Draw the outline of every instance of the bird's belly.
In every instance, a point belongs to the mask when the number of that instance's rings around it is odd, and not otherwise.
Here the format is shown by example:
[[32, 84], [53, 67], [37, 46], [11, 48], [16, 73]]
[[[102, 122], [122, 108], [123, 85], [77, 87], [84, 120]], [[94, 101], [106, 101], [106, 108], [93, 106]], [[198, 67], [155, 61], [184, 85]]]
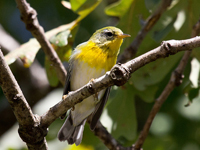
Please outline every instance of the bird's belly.
[[[70, 81], [71, 85], [71, 89], [72, 91], [76, 90], [80, 88], [86, 84], [93, 79], [97, 78], [105, 74], [105, 70], [104, 69], [100, 69], [96, 70], [95, 68], [91, 68], [91, 67], [87, 65], [87, 63], [75, 61], [73, 65], [73, 69], [71, 73], [71, 79]], [[95, 96], [93, 95], [87, 98], [83, 101], [82, 102], [75, 105], [75, 109], [72, 111], [71, 112], [74, 126], [76, 126], [78, 125], [95, 110], [95, 107], [98, 102], [102, 97], [105, 91], [106, 90], [103, 90], [98, 93], [98, 99], [95, 99]]]

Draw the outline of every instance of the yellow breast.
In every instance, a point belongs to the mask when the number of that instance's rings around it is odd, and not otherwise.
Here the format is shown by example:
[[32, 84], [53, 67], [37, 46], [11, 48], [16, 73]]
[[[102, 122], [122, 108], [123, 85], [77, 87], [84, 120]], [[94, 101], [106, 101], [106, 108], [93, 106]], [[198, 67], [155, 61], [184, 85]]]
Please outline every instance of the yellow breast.
[[117, 54], [114, 54], [108, 51], [106, 51], [97, 46], [96, 44], [90, 41], [86, 43], [88, 44], [81, 45], [79, 48], [79, 50], [80, 52], [75, 55], [75, 59], [77, 60], [77, 59], [86, 63], [91, 67], [93, 68], [94, 66], [97, 70], [100, 69], [105, 69], [105, 71], [107, 71], [111, 69], [114, 65], [116, 63], [118, 51], [117, 49], [117, 53], [115, 52]]

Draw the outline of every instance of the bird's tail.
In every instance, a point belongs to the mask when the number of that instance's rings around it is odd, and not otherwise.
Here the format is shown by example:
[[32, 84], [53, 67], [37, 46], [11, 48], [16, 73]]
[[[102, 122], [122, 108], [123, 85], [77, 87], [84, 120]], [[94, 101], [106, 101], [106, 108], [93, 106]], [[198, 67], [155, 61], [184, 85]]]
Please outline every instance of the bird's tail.
[[68, 142], [68, 144], [73, 144], [75, 143], [77, 147], [80, 143], [81, 143], [83, 135], [84, 126], [86, 122], [86, 119], [81, 122], [78, 126], [74, 126], [73, 123], [71, 116], [71, 113], [70, 113], [65, 121], [65, 122], [58, 133], [58, 138], [60, 141], [64, 141], [67, 140]]

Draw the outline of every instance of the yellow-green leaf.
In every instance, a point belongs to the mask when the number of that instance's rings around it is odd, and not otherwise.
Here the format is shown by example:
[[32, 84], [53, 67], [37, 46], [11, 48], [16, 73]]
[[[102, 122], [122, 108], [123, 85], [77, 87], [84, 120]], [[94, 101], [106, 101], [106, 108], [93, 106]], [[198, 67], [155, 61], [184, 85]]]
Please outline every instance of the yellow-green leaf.
[[58, 79], [56, 71], [49, 60], [46, 56], [45, 59], [45, 68], [47, 75], [48, 80], [51, 86], [54, 87], [58, 85], [59, 81], [59, 79]]
[[134, 0], [119, 0], [121, 1], [117, 1], [117, 2], [112, 4], [107, 7], [106, 6], [105, 12], [107, 15], [119, 17], [125, 16], [123, 15], [127, 12], [131, 5]]
[[[37, 40], [34, 38], [33, 38], [28, 41], [28, 42], [23, 44], [18, 48], [14, 50], [5, 56], [5, 59], [6, 61], [9, 65], [15, 62], [17, 58], [21, 58], [24, 63], [25, 68], [26, 67], [29, 67], [32, 63], [34, 60], [37, 53], [41, 47]], [[46, 38], [48, 39], [54, 35], [62, 31], [72, 27], [77, 24], [75, 21], [74, 22], [64, 25], [60, 26], [45, 33]]]

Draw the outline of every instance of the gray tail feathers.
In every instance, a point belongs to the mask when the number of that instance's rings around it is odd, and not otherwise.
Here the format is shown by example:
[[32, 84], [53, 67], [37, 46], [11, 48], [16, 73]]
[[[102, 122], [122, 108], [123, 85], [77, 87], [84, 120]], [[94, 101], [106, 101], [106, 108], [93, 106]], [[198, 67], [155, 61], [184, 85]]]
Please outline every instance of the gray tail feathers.
[[73, 144], [75, 143], [77, 147], [80, 143], [81, 143], [83, 135], [84, 126], [86, 122], [86, 119], [81, 122], [78, 126], [74, 126], [73, 123], [71, 116], [71, 114], [69, 114], [65, 122], [58, 133], [58, 138], [60, 141], [64, 141], [67, 140], [68, 142], [68, 144]]

